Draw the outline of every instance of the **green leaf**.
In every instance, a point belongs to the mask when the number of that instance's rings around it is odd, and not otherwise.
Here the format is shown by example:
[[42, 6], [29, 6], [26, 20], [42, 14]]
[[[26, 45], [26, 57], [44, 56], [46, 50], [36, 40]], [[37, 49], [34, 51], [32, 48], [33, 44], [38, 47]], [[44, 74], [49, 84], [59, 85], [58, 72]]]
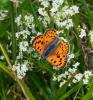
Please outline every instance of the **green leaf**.
[[18, 9], [15, 8], [13, 3], [11, 1], [10, 6], [10, 17], [11, 21], [10, 19], [11, 23], [11, 29], [12, 41], [12, 45], [13, 59], [13, 64], [15, 62], [16, 58], [16, 38], [15, 33], [16, 35], [15, 27], [16, 29], [15, 25], [16, 27], [15, 23], [16, 11]]
[[[48, 88], [47, 84], [43, 83], [45, 82], [43, 81], [39, 78], [40, 76], [33, 73], [32, 74], [30, 77], [33, 82], [35, 85], [40, 91], [44, 97], [44, 100], [49, 100], [49, 86]], [[38, 78], [38, 76], [39, 76], [39, 77]]]
[[[81, 85], [81, 81], [80, 83], [71, 88], [71, 89], [59, 98], [58, 100], [64, 100], [68, 97], [79, 89], [82, 84]], [[88, 99], [87, 98], [87, 100], [88, 100]]]
[[[22, 80], [17, 79], [14, 73], [9, 69], [7, 68], [9, 67], [5, 66], [1, 61], [0, 63], [0, 68], [4, 71], [15, 80], [16, 78], [16, 81], [21, 88], [26, 98], [30, 98], [29, 99], [30, 100], [35, 100], [35, 97], [34, 97], [29, 89], [29, 87], [25, 84], [26, 83]], [[27, 100], [28, 100], [28, 99], [27, 99]]]
[[10, 67], [11, 69], [12, 65], [8, 56], [5, 50], [2, 45], [3, 44], [0, 44], [0, 48], [9, 66], [9, 67], [8, 67], [0, 61], [0, 68], [4, 71], [15, 80], [15, 78], [18, 85], [19, 85], [22, 91], [27, 99], [27, 100], [31, 99], [29, 100], [35, 100], [35, 99], [31, 92], [27, 86], [24, 82], [25, 81], [17, 79], [15, 72], [14, 72], [10, 69], [8, 68]]
[[65, 93], [69, 83], [72, 81], [73, 77], [71, 77], [63, 86], [58, 89], [55, 95], [54, 100], [59, 100], [57, 99]]
[[30, 91], [29, 87], [27, 86], [23, 80], [19, 80], [20, 83], [23, 87], [24, 91], [27, 96], [28, 99], [26, 100], [37, 100], [35, 98]]

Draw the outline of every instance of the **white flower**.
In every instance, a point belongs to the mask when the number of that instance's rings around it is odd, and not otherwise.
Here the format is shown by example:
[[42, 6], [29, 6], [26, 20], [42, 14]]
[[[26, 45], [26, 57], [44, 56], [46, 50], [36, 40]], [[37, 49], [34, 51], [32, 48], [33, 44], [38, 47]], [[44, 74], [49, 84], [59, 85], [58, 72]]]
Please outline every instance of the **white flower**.
[[88, 84], [89, 82], [90, 75], [91, 76], [93, 76], [92, 72], [90, 71], [85, 71], [84, 73], [84, 77], [83, 82], [84, 84]]
[[65, 71], [65, 72], [57, 76], [57, 80], [58, 82], [63, 78], [67, 78], [68, 74], [69, 75], [68, 71]]
[[91, 71], [85, 71], [84, 73], [84, 77], [87, 78], [88, 78], [93, 75]]
[[33, 34], [35, 31], [35, 30], [34, 17], [31, 15], [25, 15], [24, 19], [25, 17], [25, 22], [24, 22], [26, 26], [27, 27], [33, 30]]
[[19, 51], [19, 53], [16, 59], [22, 59], [23, 58], [23, 54], [22, 51]]
[[42, 22], [45, 27], [47, 27], [47, 26], [50, 22], [50, 18], [48, 14], [45, 10], [45, 8], [39, 8], [38, 11], [41, 16], [40, 15], [38, 19]]
[[74, 73], [78, 70], [75, 68], [69, 68], [68, 71], [73, 74]]
[[37, 32], [37, 36], [38, 36], [43, 34], [41, 32]]
[[27, 71], [28, 71], [28, 61], [25, 61], [21, 64], [16, 62], [13, 66], [12, 70], [16, 72], [17, 76], [17, 78], [21, 79], [25, 76]]
[[81, 29], [80, 35], [79, 36], [81, 39], [86, 36], [86, 33], [84, 29]]
[[72, 76], [70, 72], [67, 78], [68, 79], [70, 79]]
[[73, 66], [76, 68], [80, 65], [79, 61], [78, 63], [77, 61]]
[[66, 23], [66, 28], [69, 29], [69, 28], [74, 26], [73, 25], [72, 19], [68, 19]]
[[28, 55], [29, 54], [35, 50], [33, 47], [29, 47], [27, 51]]
[[53, 6], [54, 4], [58, 5], [62, 5], [64, 2], [64, 0], [52, 0]]
[[27, 41], [21, 41], [23, 42], [19, 42], [19, 50], [22, 51], [27, 51], [28, 50], [28, 46], [29, 46]]
[[23, 38], [23, 39], [27, 39], [27, 36], [30, 35], [30, 31], [26, 30], [22, 30], [24, 31], [16, 32], [16, 37], [18, 40], [21, 35]]
[[32, 45], [32, 41], [36, 38], [33, 36], [32, 36], [30, 42]]
[[3, 60], [4, 58], [4, 56], [0, 56], [0, 59]]
[[69, 8], [70, 7], [66, 5], [66, 7], [65, 5], [62, 9], [63, 13], [62, 15], [64, 18], [70, 15], [71, 16], [75, 15], [75, 14], [79, 13], [79, 10], [78, 9], [80, 8], [75, 5], [73, 5], [73, 6]]
[[61, 74], [57, 76], [58, 83], [60, 81], [63, 75], [64, 74]]
[[74, 76], [78, 83], [83, 77], [83, 74], [79, 73]]
[[83, 83], [85, 84], [88, 84], [89, 82], [89, 80], [87, 79], [83, 79]]
[[49, 0], [38, 0], [43, 7], [45, 8], [49, 6]]
[[75, 57], [75, 55], [73, 54], [69, 54], [69, 58], [71, 58], [71, 59]]
[[68, 86], [70, 87], [71, 85], [69, 82]]
[[63, 30], [59, 30], [58, 32], [57, 30], [57, 34], [64, 33], [64, 31]]
[[67, 28], [68, 29], [71, 27], [73, 27], [73, 24], [72, 19], [68, 19], [66, 20], [62, 22], [61, 22], [57, 20], [56, 21], [57, 25], [61, 27], [63, 27], [63, 26]]
[[17, 25], [18, 26], [22, 25], [22, 16], [20, 15], [15, 18], [15, 22]]
[[66, 76], [69, 75], [68, 71], [64, 71], [66, 72], [64, 73]]
[[72, 15], [73, 15], [77, 13], [79, 13], [79, 7], [75, 5], [74, 4], [71, 8], [70, 6], [70, 10], [72, 10], [71, 16]]
[[[20, 26], [20, 30], [24, 29], [23, 28], [23, 25], [26, 26], [26, 31], [29, 27], [30, 28], [32, 33], [35, 33], [37, 31], [35, 30], [34, 17], [32, 15], [28, 15], [22, 16], [20, 15], [15, 18], [15, 24], [16, 22], [17, 26]], [[24, 17], [24, 21], [23, 19]], [[23, 17], [23, 18], [22, 19], [22, 17]]]
[[76, 56], [73, 54], [69, 54], [68, 57], [68, 62], [73, 58]]
[[8, 11], [6, 10], [0, 10], [0, 20], [4, 20], [7, 15]]
[[50, 11], [52, 12], [50, 13], [54, 13], [58, 11], [59, 5], [57, 5], [54, 1], [52, 4], [52, 7]]
[[54, 71], [55, 70], [59, 70], [60, 69], [55, 66], [53, 66]]
[[44, 20], [45, 21], [49, 24], [50, 22], [50, 17], [48, 16], [46, 16]]
[[41, 4], [42, 6], [43, 4], [44, 8], [48, 7], [49, 6], [49, 2], [47, 1], [42, 1]]
[[58, 7], [56, 5], [55, 9], [54, 7], [50, 10], [52, 14], [58, 11]]
[[38, 11], [40, 15], [44, 16], [48, 16], [47, 13], [44, 8], [39, 8]]
[[55, 81], [57, 80], [57, 77], [55, 76], [54, 75], [52, 80]]
[[78, 81], [75, 79], [72, 80], [73, 83], [77, 83]]
[[60, 83], [59, 87], [61, 87], [67, 82], [65, 80], [61, 82]]
[[40, 15], [38, 19], [42, 22], [45, 27], [47, 27], [47, 26], [50, 22], [50, 18], [47, 14], [47, 16], [44, 16], [44, 18], [41, 16]]

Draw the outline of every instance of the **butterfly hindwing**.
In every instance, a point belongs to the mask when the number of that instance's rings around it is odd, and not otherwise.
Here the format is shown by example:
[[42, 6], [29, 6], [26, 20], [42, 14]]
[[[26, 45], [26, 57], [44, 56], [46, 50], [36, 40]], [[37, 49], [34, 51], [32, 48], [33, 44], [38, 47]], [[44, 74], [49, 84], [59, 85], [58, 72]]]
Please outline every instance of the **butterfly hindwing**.
[[67, 56], [69, 48], [69, 44], [65, 42], [62, 40], [59, 45], [55, 51], [55, 52], [52, 53], [47, 59], [50, 63], [58, 68], [60, 68], [64, 67], [67, 61]]
[[44, 36], [42, 35], [37, 36], [33, 41], [32, 44], [34, 47], [38, 52], [39, 53], [42, 55], [44, 51], [45, 47]]
[[67, 56], [63, 54], [58, 55], [54, 54], [52, 54], [52, 55], [47, 58], [47, 59], [50, 63], [58, 68], [61, 68], [65, 66], [63, 65], [65, 65], [67, 60]]

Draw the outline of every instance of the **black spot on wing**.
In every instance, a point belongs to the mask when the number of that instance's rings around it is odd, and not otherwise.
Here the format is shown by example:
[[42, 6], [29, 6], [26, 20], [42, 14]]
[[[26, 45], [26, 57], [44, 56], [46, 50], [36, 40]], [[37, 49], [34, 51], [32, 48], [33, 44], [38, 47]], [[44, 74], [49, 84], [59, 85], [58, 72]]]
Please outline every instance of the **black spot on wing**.
[[43, 38], [43, 35], [40, 35], [36, 37], [32, 42], [33, 45], [35, 42], [38, 42], [36, 40], [40, 38]]
[[56, 63], [56, 61], [53, 62]]
[[57, 55], [57, 58], [60, 58], [60, 55]]
[[62, 58], [59, 59], [62, 60]]
[[53, 59], [50, 60], [53, 61]]
[[39, 43], [43, 45], [45, 43], [43, 41], [39, 41], [41, 42]]

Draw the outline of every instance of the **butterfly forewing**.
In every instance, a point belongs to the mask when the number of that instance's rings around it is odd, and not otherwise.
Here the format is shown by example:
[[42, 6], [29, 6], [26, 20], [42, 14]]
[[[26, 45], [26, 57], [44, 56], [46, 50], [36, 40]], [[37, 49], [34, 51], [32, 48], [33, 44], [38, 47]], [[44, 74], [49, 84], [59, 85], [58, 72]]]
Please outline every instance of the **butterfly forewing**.
[[58, 35], [56, 31], [54, 29], [50, 29], [46, 31], [44, 36], [46, 45], [50, 44]]
[[33, 41], [32, 44], [34, 47], [38, 52], [38, 53], [42, 55], [44, 51], [45, 47], [44, 36], [42, 35], [37, 36]]

